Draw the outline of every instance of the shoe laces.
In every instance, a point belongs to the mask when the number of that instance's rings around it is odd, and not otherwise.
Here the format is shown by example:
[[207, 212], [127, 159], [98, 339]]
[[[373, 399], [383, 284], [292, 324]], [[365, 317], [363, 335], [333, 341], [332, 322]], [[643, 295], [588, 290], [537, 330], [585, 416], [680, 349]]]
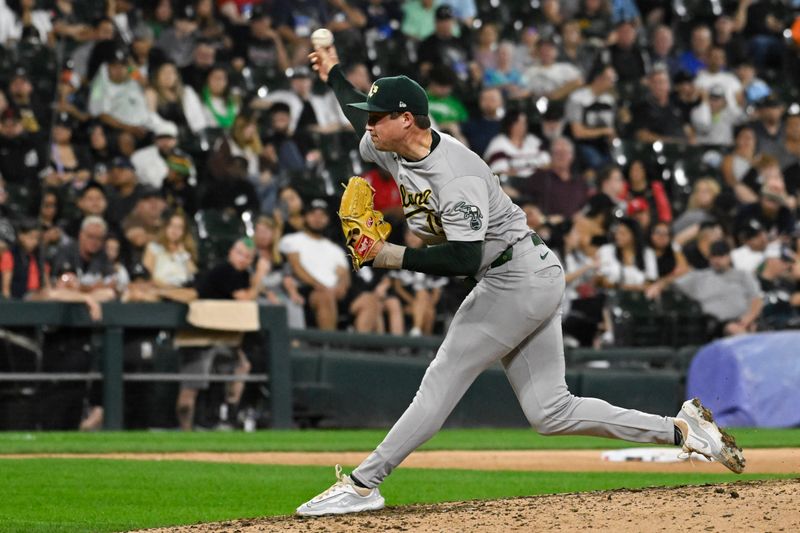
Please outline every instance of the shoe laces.
[[315, 500], [319, 500], [323, 499], [334, 492], [340, 488], [349, 484], [347, 476], [342, 473], [342, 467], [338, 463], [335, 467], [335, 473], [337, 480], [334, 484], [325, 491], [316, 497]]

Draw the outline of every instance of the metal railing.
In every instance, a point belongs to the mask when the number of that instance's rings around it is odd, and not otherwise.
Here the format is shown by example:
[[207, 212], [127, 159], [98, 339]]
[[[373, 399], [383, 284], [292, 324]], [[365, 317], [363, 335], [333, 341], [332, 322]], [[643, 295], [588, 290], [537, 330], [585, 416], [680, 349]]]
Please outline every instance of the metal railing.
[[0, 305], [0, 327], [31, 327], [54, 326], [95, 329], [102, 332], [102, 372], [74, 373], [0, 373], [0, 381], [103, 381], [104, 428], [114, 430], [123, 429], [124, 381], [152, 381], [167, 382], [200, 381], [228, 382], [232, 381], [267, 382], [270, 393], [273, 428], [289, 428], [292, 424], [292, 403], [289, 335], [285, 308], [280, 306], [259, 306], [260, 327], [265, 339], [268, 374], [242, 376], [232, 375], [194, 375], [174, 373], [123, 373], [123, 338], [125, 329], [188, 329], [192, 327], [186, 322], [187, 305], [175, 303], [131, 303], [109, 302], [102, 305], [103, 320], [95, 322], [91, 320], [84, 305], [71, 303], [3, 301]]

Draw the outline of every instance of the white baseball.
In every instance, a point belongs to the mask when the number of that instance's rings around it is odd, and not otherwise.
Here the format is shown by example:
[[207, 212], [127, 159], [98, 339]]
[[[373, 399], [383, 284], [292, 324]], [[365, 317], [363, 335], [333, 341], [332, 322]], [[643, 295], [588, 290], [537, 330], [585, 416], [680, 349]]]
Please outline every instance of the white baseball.
[[314, 31], [311, 35], [311, 42], [315, 49], [328, 47], [332, 45], [334, 40], [333, 35], [331, 31], [325, 28], [321, 28]]

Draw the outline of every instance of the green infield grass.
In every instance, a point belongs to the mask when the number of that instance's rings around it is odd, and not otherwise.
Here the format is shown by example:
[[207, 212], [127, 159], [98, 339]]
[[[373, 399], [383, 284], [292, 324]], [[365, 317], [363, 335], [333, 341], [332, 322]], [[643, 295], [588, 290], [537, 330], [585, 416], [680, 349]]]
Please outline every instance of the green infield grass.
[[[0, 485], [4, 488], [0, 502], [0, 532], [93, 532], [122, 531], [140, 528], [289, 514], [301, 503], [328, 487], [333, 482], [333, 468], [318, 467], [272, 466], [165, 461], [126, 461], [75, 459], [0, 460]], [[667, 485], [698, 484], [791, 476], [717, 474], [575, 473], [405, 469], [400, 468], [383, 484], [382, 491], [390, 505], [496, 498], [552, 493]]]
[[[260, 431], [252, 433], [234, 432], [205, 432], [183, 433], [175, 431], [143, 431], [87, 433], [69, 432], [0, 432], [0, 453], [71, 453], [208, 451], [231, 452], [276, 451], [370, 451], [383, 439], [387, 430], [287, 430], [283, 431]], [[442, 431], [420, 449], [427, 450], [612, 449], [630, 447], [632, 443], [593, 437], [543, 437], [531, 430], [519, 429], [453, 429]], [[743, 448], [768, 447], [800, 447], [800, 429], [758, 429], [749, 428], [730, 430]]]

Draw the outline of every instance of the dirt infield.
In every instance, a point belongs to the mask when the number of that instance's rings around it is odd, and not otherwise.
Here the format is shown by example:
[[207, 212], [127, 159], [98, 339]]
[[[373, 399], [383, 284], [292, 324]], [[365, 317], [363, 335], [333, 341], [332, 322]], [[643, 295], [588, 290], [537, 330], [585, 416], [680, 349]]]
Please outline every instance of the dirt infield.
[[[622, 462], [602, 461], [600, 450], [538, 450], [534, 451], [518, 450], [514, 451], [418, 451], [409, 456], [403, 464], [404, 468], [435, 468], [489, 470], [546, 471], [692, 472], [728, 472], [721, 465], [698, 461], [688, 461], [677, 463], [659, 463], [632, 461]], [[241, 453], [182, 452], [168, 453], [58, 454], [26, 455], [0, 455], [0, 458], [15, 459], [43, 457], [124, 459], [133, 460], [177, 460], [211, 462], [257, 464], [311, 465], [330, 466], [335, 464], [358, 465], [366, 456], [366, 452], [259, 452]], [[775, 448], [771, 449], [751, 449], [746, 451], [747, 462], [746, 473], [767, 473], [800, 474], [800, 448]]]
[[577, 531], [586, 530], [608, 532], [731, 532], [735, 531], [792, 532], [800, 531], [800, 479], [687, 487], [607, 491], [486, 501], [476, 501], [392, 508], [377, 513], [308, 519], [288, 517], [242, 520], [147, 531], [163, 533], [234, 532], [241, 533], [298, 531], [308, 533], [371, 531], [438, 532], [495, 532], [518, 531], [530, 532]]

